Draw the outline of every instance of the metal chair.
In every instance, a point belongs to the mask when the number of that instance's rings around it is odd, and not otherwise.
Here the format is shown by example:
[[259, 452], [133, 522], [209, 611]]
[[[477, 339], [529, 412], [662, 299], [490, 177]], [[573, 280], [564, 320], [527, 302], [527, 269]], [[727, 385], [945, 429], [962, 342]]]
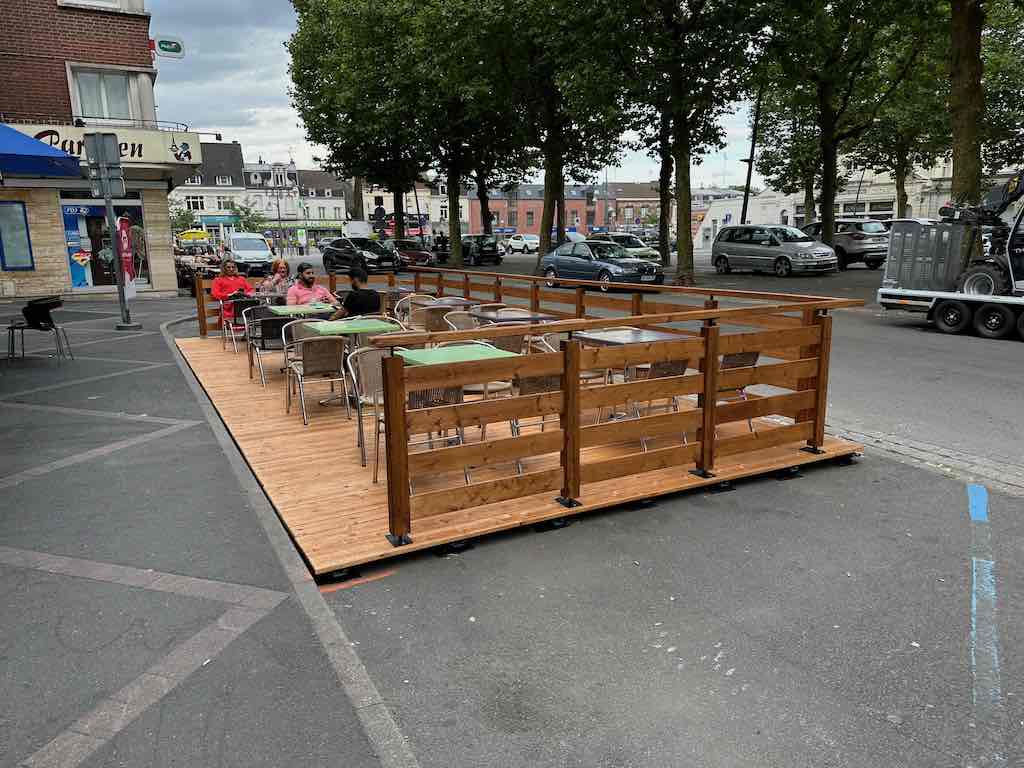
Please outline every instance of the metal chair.
[[346, 410], [350, 416], [347, 380], [344, 369], [345, 336], [321, 336], [303, 335], [303, 325], [295, 326], [296, 338], [292, 345], [296, 348], [294, 356], [286, 366], [286, 412], [290, 413], [293, 384], [297, 385], [304, 425], [308, 426], [309, 422], [305, 401], [305, 387], [307, 380], [314, 379], [322, 383], [329, 383], [333, 392], [335, 383], [342, 382]]
[[65, 329], [54, 321], [51, 314], [52, 310], [62, 306], [63, 302], [58, 296], [30, 300], [21, 310], [23, 320], [12, 320], [8, 326], [8, 358], [14, 358], [16, 353], [15, 334], [20, 333], [22, 355], [23, 359], [25, 355], [24, 334], [26, 330], [35, 331], [53, 335], [58, 362], [64, 357], [74, 358]]
[[441, 304], [434, 304], [434, 305], [422, 308], [420, 311], [423, 317], [423, 323], [424, 329], [428, 332], [439, 332], [448, 331], [449, 327], [445, 319], [448, 309], [447, 307]]
[[352, 382], [356, 405], [357, 427], [357, 444], [360, 449], [362, 466], [366, 466], [366, 449], [363, 419], [365, 406], [372, 405], [373, 409], [375, 430], [375, 447], [373, 481], [378, 483], [379, 451], [379, 442], [383, 420], [383, 383], [382, 360], [390, 355], [390, 350], [385, 348], [367, 347], [360, 347], [350, 353], [346, 362]]
[[[561, 387], [561, 376], [554, 374], [541, 376], [516, 377], [514, 384], [517, 395], [524, 396], [560, 391]], [[543, 433], [550, 416], [556, 424], [559, 420], [559, 414], [544, 414], [537, 419], [529, 420], [514, 418], [509, 421], [510, 432], [513, 437], [521, 436], [523, 427], [539, 426]], [[517, 474], [523, 474], [522, 460], [517, 458], [515, 462]]]
[[[760, 351], [724, 354], [722, 357], [719, 370], [723, 371], [746, 367], [752, 367], [756, 365], [759, 359]], [[718, 401], [725, 402], [745, 401], [749, 399], [744, 387], [727, 387], [718, 389]], [[756, 431], [753, 426], [752, 418], [747, 418], [748, 426], [751, 433]], [[731, 400], [727, 397], [721, 397], [725, 393], [734, 393], [736, 400]]]
[[[662, 361], [652, 363], [644, 369], [646, 375], [639, 377], [647, 380], [680, 376], [684, 376], [688, 368], [689, 360], [678, 360]], [[657, 406], [668, 411], [678, 412], [679, 397], [674, 395], [668, 397], [664, 406]], [[641, 415], [639, 402], [634, 401], [633, 408], [635, 417], [640, 419]], [[644, 415], [649, 415], [655, 408], [653, 401], [648, 401]], [[642, 451], [647, 452], [647, 438], [642, 435], [641, 440]], [[682, 436], [683, 446], [688, 444], [687, 435], [683, 431]]]
[[[422, 307], [436, 302], [436, 298], [425, 294], [411, 294], [397, 301], [395, 308], [395, 317], [407, 327], [419, 330], [424, 330], [424, 322]], [[414, 299], [418, 304], [413, 304]]]
[[477, 306], [477, 310], [482, 311], [496, 311], [505, 309], [509, 305], [502, 303], [488, 303], [486, 304], [481, 304]]
[[[258, 298], [247, 299], [222, 300], [220, 304], [222, 331], [222, 349], [226, 349], [229, 338], [234, 352], [238, 352], [237, 339], [244, 339], [246, 330], [242, 317], [245, 310], [262, 305], [263, 301]], [[228, 320], [225, 314], [225, 307], [230, 307], [232, 311], [232, 317]]]
[[287, 318], [279, 317], [271, 312], [268, 305], [261, 304], [242, 310], [241, 316], [243, 321], [245, 338], [247, 346], [249, 373], [249, 379], [253, 378], [254, 361], [259, 370], [262, 386], [266, 388], [266, 378], [262, 358], [264, 352], [281, 349], [278, 343], [281, 337], [281, 328], [288, 322]]
[[465, 311], [451, 311], [444, 315], [445, 322], [452, 331], [464, 330], [472, 330], [481, 326], [478, 320]]

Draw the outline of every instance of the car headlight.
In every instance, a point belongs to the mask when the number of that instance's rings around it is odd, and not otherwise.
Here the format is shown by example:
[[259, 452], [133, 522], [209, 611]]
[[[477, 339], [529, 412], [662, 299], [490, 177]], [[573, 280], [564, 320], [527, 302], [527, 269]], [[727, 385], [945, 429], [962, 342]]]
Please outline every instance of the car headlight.
[[624, 272], [624, 268], [618, 265], [611, 265], [609, 268], [611, 272], [620, 274]]
[[366, 259], [370, 260], [374, 260], [378, 257], [373, 253], [365, 250], [361, 251], [361, 255]]

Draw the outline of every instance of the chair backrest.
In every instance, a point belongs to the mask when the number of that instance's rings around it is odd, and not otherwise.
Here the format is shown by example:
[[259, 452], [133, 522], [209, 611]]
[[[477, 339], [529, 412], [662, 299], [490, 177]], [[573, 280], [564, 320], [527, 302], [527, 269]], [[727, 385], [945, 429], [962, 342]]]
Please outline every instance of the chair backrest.
[[522, 332], [523, 325], [520, 323], [510, 323], [504, 322], [489, 325], [488, 329], [502, 327], [506, 327], [520, 331], [507, 336], [503, 336], [489, 339], [488, 341], [493, 347], [518, 354], [523, 354], [526, 340], [526, 334]]
[[481, 304], [476, 308], [481, 311], [494, 311], [502, 309], [506, 309], [507, 305], [503, 303], [488, 303], [486, 304]]
[[531, 310], [519, 307], [506, 307], [501, 310], [501, 314], [506, 317], [523, 316], [528, 316], [534, 313]]
[[444, 388], [438, 387], [408, 392], [408, 409], [414, 409], [436, 407], [444, 405], [450, 405], [461, 404], [464, 400], [463, 386], [457, 386]]
[[[435, 297], [424, 294], [411, 294], [397, 301], [395, 308], [395, 316], [406, 325], [413, 325], [422, 327], [424, 323], [422, 310], [424, 305], [429, 305], [436, 301]], [[418, 304], [413, 304], [414, 299]]]
[[553, 352], [561, 351], [561, 342], [563, 338], [563, 334], [558, 332], [549, 332], [541, 335], [539, 340], [542, 351]]
[[745, 352], [731, 353], [723, 355], [721, 361], [720, 370], [727, 370], [744, 367], [750, 367], [756, 365], [759, 359], [760, 351], [754, 351], [750, 352]]
[[519, 395], [523, 396], [555, 391], [561, 390], [561, 377], [556, 374], [522, 377], [517, 377], [515, 381], [517, 389]]
[[662, 361], [652, 363], [648, 376], [649, 379], [663, 378], [668, 377], [685, 375], [688, 368], [689, 359], [678, 360]]
[[304, 376], [323, 375], [342, 376], [345, 345], [345, 338], [340, 336], [316, 336], [301, 325], [296, 331], [302, 335], [301, 355], [303, 367], [302, 372]]
[[[435, 306], [425, 307], [420, 310], [423, 318], [423, 324], [426, 331], [437, 332], [450, 330], [444, 317], [447, 313], [447, 308], [443, 305], [433, 305]], [[413, 315], [417, 314], [415, 309]]]
[[287, 321], [281, 328], [282, 342], [286, 345], [290, 345], [300, 338], [297, 332], [304, 325], [311, 321], [305, 318]]
[[444, 315], [445, 322], [451, 330], [470, 330], [479, 327], [478, 320], [465, 311], [451, 311]]
[[28, 327], [36, 330], [51, 331], [54, 329], [55, 325], [51, 315], [51, 305], [42, 303], [36, 304], [30, 303], [21, 309], [22, 314]]
[[383, 379], [382, 360], [390, 355], [390, 350], [386, 348], [366, 347], [359, 347], [349, 355], [347, 363], [357, 397], [369, 399], [375, 399], [383, 393]]

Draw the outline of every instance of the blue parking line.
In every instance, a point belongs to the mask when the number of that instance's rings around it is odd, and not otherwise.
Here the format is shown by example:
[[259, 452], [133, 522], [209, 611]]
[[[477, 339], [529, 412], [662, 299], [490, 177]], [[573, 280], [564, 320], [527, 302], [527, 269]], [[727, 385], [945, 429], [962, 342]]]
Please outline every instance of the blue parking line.
[[988, 492], [985, 486], [970, 483], [967, 487], [970, 517], [973, 522], [988, 522]]

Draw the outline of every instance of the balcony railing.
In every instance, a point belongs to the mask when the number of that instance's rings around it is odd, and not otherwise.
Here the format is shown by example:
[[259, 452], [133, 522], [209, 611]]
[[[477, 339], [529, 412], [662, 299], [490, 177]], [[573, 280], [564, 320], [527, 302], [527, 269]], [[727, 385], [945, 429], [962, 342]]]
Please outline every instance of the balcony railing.
[[69, 125], [77, 127], [116, 127], [146, 130], [159, 130], [175, 132], [189, 132], [189, 126], [182, 122], [139, 119], [111, 118], [96, 116], [74, 115], [61, 115], [8, 111], [0, 111], [0, 122], [11, 124]]

